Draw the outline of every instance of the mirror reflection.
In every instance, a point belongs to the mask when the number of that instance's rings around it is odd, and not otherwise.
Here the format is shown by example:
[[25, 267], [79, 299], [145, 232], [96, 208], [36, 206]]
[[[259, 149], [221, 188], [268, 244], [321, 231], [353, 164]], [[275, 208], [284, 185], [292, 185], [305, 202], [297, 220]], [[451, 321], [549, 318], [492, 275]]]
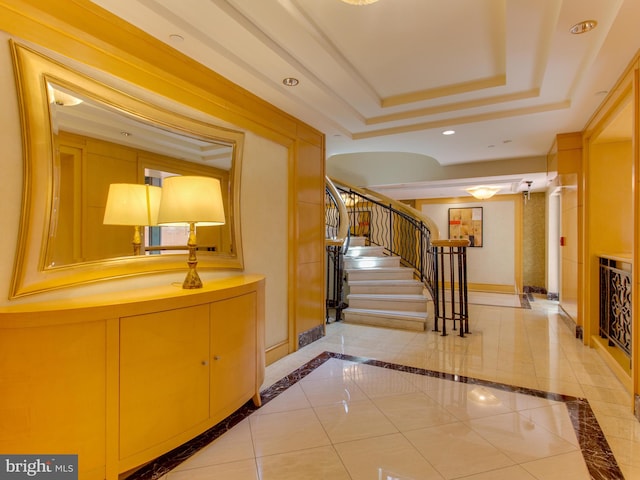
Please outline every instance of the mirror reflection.
[[168, 176], [214, 177], [220, 184], [225, 224], [201, 231], [202, 251], [198, 252], [198, 266], [202, 269], [243, 269], [239, 212], [240, 185], [244, 133], [219, 124], [210, 111], [219, 111], [217, 106], [205, 102], [208, 113], [180, 100], [195, 101], [190, 92], [174, 84], [172, 94], [166, 97], [98, 70], [83, 66], [91, 75], [76, 70], [70, 66], [71, 60], [57, 60], [23, 45], [11, 42], [24, 142], [24, 172], [23, 197], [14, 272], [10, 290], [11, 298], [107, 279], [142, 274], [175, 272], [183, 269], [192, 252], [186, 253], [184, 237], [174, 237], [175, 232], [164, 227], [138, 226], [141, 237], [140, 250], [133, 249], [134, 226], [104, 223], [104, 217], [110, 184], [158, 185]]
[[[235, 153], [235, 142], [188, 134], [142, 120], [59, 84], [49, 81], [47, 87], [55, 154], [53, 168], [54, 175], [52, 208], [47, 243], [45, 268], [50, 269], [74, 264], [141, 255], [146, 256], [186, 253], [189, 226], [159, 226], [152, 221], [124, 219], [105, 214], [111, 185], [129, 184], [161, 187], [165, 178], [177, 175], [197, 175], [218, 178], [222, 187], [224, 208], [228, 218], [232, 219], [232, 172]], [[198, 227], [198, 250], [214, 255], [234, 255], [233, 226], [229, 221], [225, 225]]]

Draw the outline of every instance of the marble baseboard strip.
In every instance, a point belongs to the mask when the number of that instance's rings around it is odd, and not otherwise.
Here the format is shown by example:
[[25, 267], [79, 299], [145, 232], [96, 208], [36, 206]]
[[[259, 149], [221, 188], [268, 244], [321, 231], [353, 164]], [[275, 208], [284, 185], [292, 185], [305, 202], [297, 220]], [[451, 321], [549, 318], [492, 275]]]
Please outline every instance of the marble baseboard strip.
[[[452, 374], [332, 352], [324, 352], [281, 379], [260, 393], [263, 405], [267, 403], [311, 373], [325, 362], [333, 358], [394, 370], [468, 384], [472, 384], [562, 402], [566, 405], [584, 459], [592, 480], [625, 480], [608, 443], [587, 400], [571, 396], [522, 387], [504, 384]], [[128, 480], [145, 480], [158, 479], [237, 424], [257, 409], [252, 402], [248, 402], [224, 421], [189, 442], [157, 459], [128, 477]]]
[[530, 294], [538, 294], [543, 295], [547, 294], [547, 292], [546, 288], [542, 287], [532, 286], [524, 286], [523, 289], [524, 292]]
[[530, 300], [533, 300], [533, 298], [529, 298], [529, 294], [522, 294], [518, 297], [520, 297], [521, 308], [526, 309], [531, 309]]
[[301, 348], [312, 343], [317, 340], [318, 340], [324, 336], [324, 325], [320, 325], [299, 334], [298, 339], [298, 348]]

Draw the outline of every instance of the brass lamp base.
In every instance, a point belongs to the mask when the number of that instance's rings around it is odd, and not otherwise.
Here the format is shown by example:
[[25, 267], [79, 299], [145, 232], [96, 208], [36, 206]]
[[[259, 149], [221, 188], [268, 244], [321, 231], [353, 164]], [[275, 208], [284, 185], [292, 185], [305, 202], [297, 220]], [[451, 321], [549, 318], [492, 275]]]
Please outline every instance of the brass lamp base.
[[196, 225], [191, 221], [188, 243], [187, 242], [188, 250], [188, 258], [187, 262], [189, 269], [183, 283], [183, 289], [193, 289], [202, 288], [203, 286], [202, 282], [196, 270], [197, 262], [196, 252], [197, 248], [195, 226]]
[[187, 261], [189, 269], [183, 283], [182, 288], [185, 289], [193, 289], [202, 288], [203, 284], [196, 270], [197, 262]]

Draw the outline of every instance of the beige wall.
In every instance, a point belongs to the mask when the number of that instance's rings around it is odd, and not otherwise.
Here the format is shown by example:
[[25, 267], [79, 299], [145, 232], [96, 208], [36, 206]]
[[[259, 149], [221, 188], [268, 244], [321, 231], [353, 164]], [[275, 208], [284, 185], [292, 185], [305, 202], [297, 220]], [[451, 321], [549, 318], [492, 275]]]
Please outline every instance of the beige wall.
[[559, 298], [561, 307], [579, 327], [583, 325], [581, 298], [582, 274], [583, 270], [582, 249], [583, 236], [582, 229], [583, 200], [582, 138], [580, 133], [558, 135], [555, 155], [558, 174], [558, 183], [561, 188], [560, 214], [561, 218], [560, 235], [564, 243], [560, 250], [561, 276]]
[[468, 284], [470, 289], [513, 293], [517, 291], [521, 274], [522, 252], [520, 243], [522, 238], [518, 231], [522, 224], [522, 195], [500, 195], [486, 201], [467, 202], [460, 199], [416, 200], [416, 207], [435, 222], [440, 231], [440, 238], [448, 238], [448, 208], [483, 207], [483, 247], [467, 249]]
[[242, 232], [245, 252], [244, 256], [247, 273], [259, 273], [268, 272], [265, 286], [267, 303], [265, 307], [267, 319], [266, 346], [271, 347], [286, 343], [288, 336], [287, 292], [288, 228], [288, 196], [287, 173], [288, 166], [287, 149], [282, 146], [253, 134], [248, 134], [245, 138], [245, 158], [242, 178], [241, 205]]

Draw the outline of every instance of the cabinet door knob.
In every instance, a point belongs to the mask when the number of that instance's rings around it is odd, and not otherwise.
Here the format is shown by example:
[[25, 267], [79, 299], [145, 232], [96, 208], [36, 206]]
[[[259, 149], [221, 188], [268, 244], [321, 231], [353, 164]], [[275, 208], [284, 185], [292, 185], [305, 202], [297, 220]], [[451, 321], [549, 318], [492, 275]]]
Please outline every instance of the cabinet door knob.
[[201, 360], [201, 364], [204, 366], [207, 366], [209, 362], [207, 360], [203, 360], [202, 362]]
[[217, 361], [218, 359], [219, 361], [221, 357], [217, 355], [214, 355], [213, 359]]

